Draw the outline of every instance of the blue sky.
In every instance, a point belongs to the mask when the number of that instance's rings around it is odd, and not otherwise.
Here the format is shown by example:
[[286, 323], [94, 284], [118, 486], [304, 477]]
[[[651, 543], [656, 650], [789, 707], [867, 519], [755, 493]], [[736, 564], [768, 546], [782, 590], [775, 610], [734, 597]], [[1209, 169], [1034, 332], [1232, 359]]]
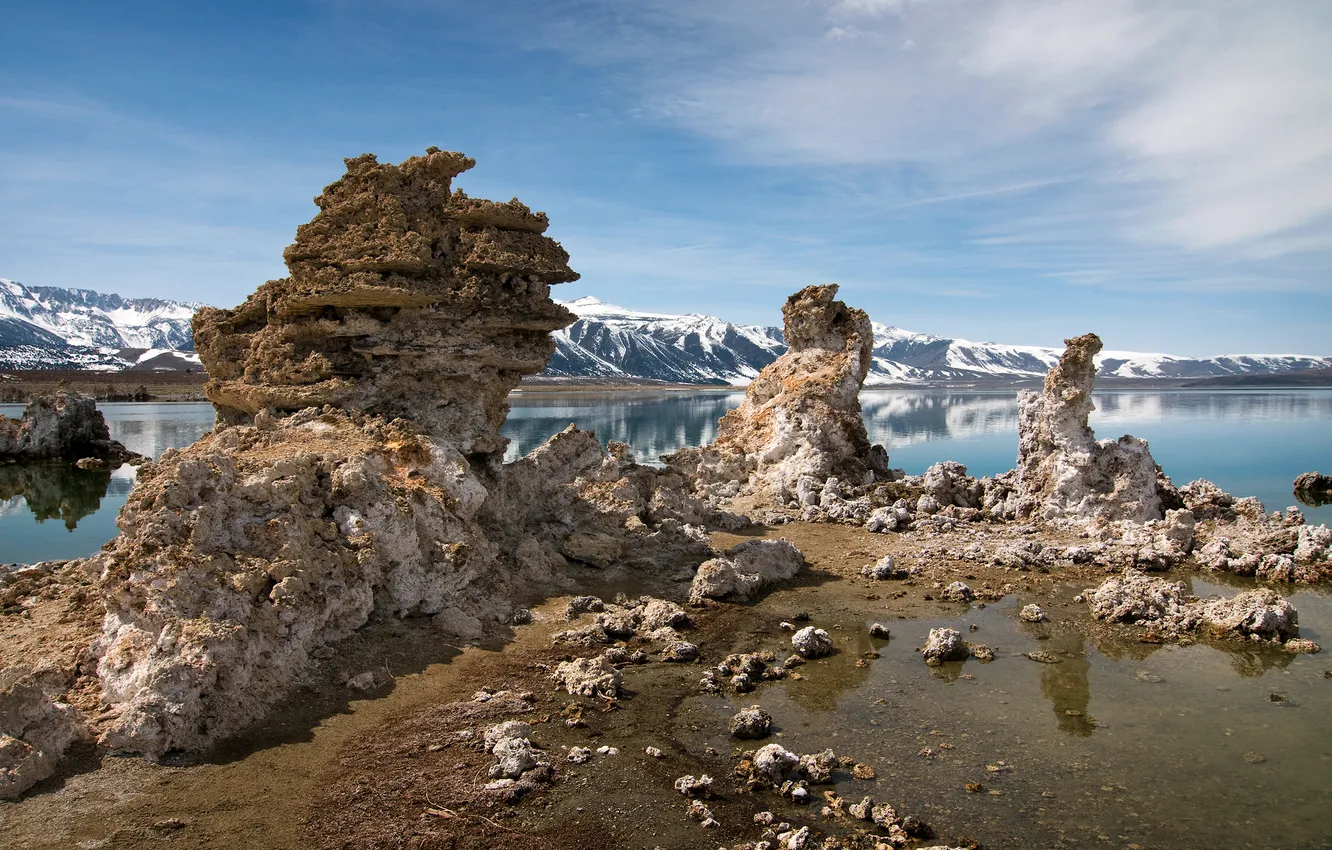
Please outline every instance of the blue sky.
[[1247, 352], [1332, 354], [1332, 3], [1135, 0], [557, 0], [487, 4], [418, 0], [235, 3], [9, 3], [0, 33], [0, 278], [235, 305], [264, 280], [285, 274], [280, 252], [315, 211], [310, 199], [342, 172], [341, 158], [370, 151], [395, 162], [435, 144], [479, 160], [456, 184], [473, 196], [520, 200], [545, 211], [583, 280], [557, 288], [556, 298], [590, 295], [637, 309], [715, 314], [736, 321], [777, 324], [785, 295], [809, 283], [840, 282], [844, 299], [886, 324], [969, 339], [1044, 345], [1093, 329], [1113, 348], [1200, 355]]

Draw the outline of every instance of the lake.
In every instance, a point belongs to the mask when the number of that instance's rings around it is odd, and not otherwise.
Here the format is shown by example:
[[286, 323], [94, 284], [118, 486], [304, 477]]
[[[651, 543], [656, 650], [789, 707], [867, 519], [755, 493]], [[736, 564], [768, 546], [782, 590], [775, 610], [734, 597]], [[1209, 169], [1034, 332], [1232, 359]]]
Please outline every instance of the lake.
[[[1096, 393], [1092, 425], [1101, 439], [1129, 433], [1149, 441], [1154, 457], [1177, 484], [1205, 476], [1233, 494], [1258, 496], [1270, 510], [1295, 504], [1290, 482], [1302, 471], [1332, 472], [1332, 389], [1296, 390], [1113, 390]], [[887, 446], [891, 465], [917, 475], [939, 460], [957, 460], [979, 477], [1013, 468], [1017, 441], [1017, 402], [1013, 391], [923, 390], [865, 390], [861, 401], [871, 440]], [[503, 431], [512, 441], [506, 459], [516, 459], [571, 423], [596, 431], [601, 439], [627, 442], [643, 462], [680, 448], [712, 441], [719, 417], [744, 397], [740, 391], [519, 393], [510, 398], [512, 410]], [[64, 465], [0, 466], [0, 564], [89, 556], [116, 534], [115, 519], [133, 484], [132, 466], [112, 471], [80, 470]], [[213, 428], [213, 409], [206, 403], [108, 403], [100, 406], [113, 436], [134, 451], [157, 458], [166, 448], [186, 446]], [[1332, 522], [1332, 506], [1301, 507], [1310, 522]], [[22, 405], [0, 405], [2, 415], [21, 416]]]

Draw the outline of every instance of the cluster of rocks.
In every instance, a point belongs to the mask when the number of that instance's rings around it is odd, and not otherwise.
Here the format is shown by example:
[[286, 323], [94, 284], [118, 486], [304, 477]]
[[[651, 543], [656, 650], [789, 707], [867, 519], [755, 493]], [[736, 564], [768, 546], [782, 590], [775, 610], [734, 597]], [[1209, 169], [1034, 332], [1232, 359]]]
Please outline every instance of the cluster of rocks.
[[[580, 568], [640, 570], [665, 576], [714, 556], [702, 524], [734, 529], [748, 522], [690, 493], [679, 472], [638, 464], [625, 445], [602, 446], [593, 434], [570, 427], [518, 462], [503, 465], [505, 397], [523, 376], [542, 371], [554, 346], [550, 333], [575, 317], [550, 299], [550, 285], [576, 279], [560, 246], [545, 236], [546, 217], [519, 204], [475, 200], [452, 188], [452, 178], [473, 164], [460, 154], [433, 150], [394, 166], [365, 156], [347, 161], [347, 174], [316, 199], [320, 211], [285, 252], [290, 277], [268, 282], [236, 310], [202, 309], [193, 323], [197, 347], [211, 378], [205, 390], [218, 412], [218, 428], [190, 447], [167, 452], [140, 476], [120, 518], [122, 534], [92, 561], [106, 613], [103, 633], [92, 646], [102, 690], [103, 746], [156, 759], [168, 751], [199, 752], [256, 720], [311, 669], [313, 653], [379, 617], [431, 617], [440, 629], [468, 640], [526, 616], [522, 600], [564, 590]], [[562, 681], [572, 691], [612, 692], [612, 667], [568, 672]], [[738, 557], [739, 576], [786, 574], [758, 549]]]
[[1130, 568], [1120, 576], [1108, 579], [1097, 588], [1086, 590], [1082, 597], [1088, 604], [1094, 618], [1111, 622], [1126, 623], [1149, 629], [1162, 638], [1175, 638], [1188, 633], [1202, 632], [1219, 637], [1243, 638], [1253, 641], [1268, 641], [1294, 652], [1318, 652], [1321, 648], [1312, 641], [1299, 638], [1298, 613], [1292, 605], [1273, 590], [1265, 587], [1239, 593], [1233, 597], [1202, 600], [1187, 594], [1182, 583], [1150, 576]]
[[[1089, 425], [1099, 337], [1090, 333], [1066, 341], [1067, 348], [1039, 393], [1024, 390], [1019, 399], [1019, 451], [1016, 469], [993, 477], [973, 478], [959, 462], [939, 462], [917, 477], [886, 468], [886, 458], [878, 447], [868, 448], [855, 396], [824, 389], [815, 405], [804, 381], [790, 380], [797, 358], [775, 362], [752, 384], [744, 404], [727, 414], [715, 445], [686, 450], [665, 459], [695, 485], [694, 493], [719, 506], [742, 503], [770, 524], [799, 520], [859, 525], [871, 532], [972, 536], [974, 543], [943, 554], [1022, 569], [1045, 568], [1065, 562], [1098, 564], [1108, 569], [1164, 569], [1187, 563], [1277, 581], [1316, 581], [1332, 569], [1332, 533], [1324, 526], [1306, 526], [1298, 510], [1268, 515], [1256, 499], [1236, 499], [1204, 479], [1177, 488], [1152, 458], [1146, 442], [1130, 436], [1098, 441]], [[829, 323], [811, 357], [842, 384], [856, 380], [855, 358], [843, 356], [860, 336], [856, 320]], [[787, 302], [786, 322], [808, 328], [845, 313], [829, 292], [805, 290]], [[1043, 531], [1080, 534], [1088, 543], [1072, 546], [1011, 538]], [[873, 579], [906, 577], [889, 559], [865, 571]], [[1313, 472], [1299, 478], [1301, 492], [1316, 492], [1324, 479]], [[835, 440], [813, 439], [810, 431], [854, 436]], [[998, 539], [998, 546], [984, 546], [987, 536]]]
[[514, 801], [526, 793], [552, 781], [554, 777], [554, 766], [548, 755], [532, 743], [533, 730], [529, 723], [519, 720], [509, 720], [491, 727], [484, 732], [483, 745], [486, 752], [492, 754], [495, 760], [488, 770], [489, 781], [484, 790], [502, 793], [507, 800]]
[[43, 461], [84, 461], [85, 465], [110, 464], [145, 460], [141, 456], [112, 439], [104, 417], [91, 396], [61, 389], [48, 396], [39, 396], [27, 404], [20, 419], [14, 419], [0, 414], [0, 459], [24, 462]]

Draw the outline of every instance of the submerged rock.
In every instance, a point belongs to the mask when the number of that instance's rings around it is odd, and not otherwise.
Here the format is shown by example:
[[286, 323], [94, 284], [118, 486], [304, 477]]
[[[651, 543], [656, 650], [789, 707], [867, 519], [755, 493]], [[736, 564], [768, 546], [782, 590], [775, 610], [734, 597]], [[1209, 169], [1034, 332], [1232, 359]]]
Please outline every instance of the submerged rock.
[[772, 716], [758, 705], [752, 705], [735, 714], [730, 722], [729, 727], [731, 734], [735, 737], [743, 739], [759, 739], [769, 736], [772, 724]]
[[0, 459], [24, 461], [78, 461], [86, 459], [120, 462], [142, 458], [110, 437], [109, 429], [93, 398], [76, 392], [59, 389], [54, 394], [37, 397], [26, 406], [20, 420], [0, 415]]
[[[827, 480], [834, 477], [854, 485], [866, 484], [887, 473], [887, 456], [881, 447], [871, 447], [861, 414], [859, 392], [870, 366], [874, 335], [867, 315], [836, 300], [837, 286], [810, 286], [790, 297], [783, 308], [787, 352], [763, 370], [747, 389], [744, 401], [720, 420], [717, 439], [707, 447], [684, 449], [664, 459], [703, 489], [714, 488], [733, 494], [741, 489], [777, 504], [797, 503], [802, 477], [822, 488]], [[807, 488], [806, 503], [817, 504], [821, 494]]]
[[[1268, 587], [1242, 592], [1231, 598], [1200, 600], [1186, 596], [1182, 584], [1150, 577], [1129, 568], [1122, 576], [1109, 579], [1096, 589], [1084, 593], [1094, 618], [1149, 627], [1169, 637], [1203, 628], [1219, 636], [1241, 637], [1286, 642], [1299, 638], [1298, 613], [1290, 603]], [[1301, 645], [1294, 648], [1298, 651], [1317, 651], [1317, 646], [1305, 647]]]
[[1293, 481], [1293, 492], [1300, 501], [1310, 506], [1319, 506], [1325, 504], [1332, 503], [1332, 476], [1322, 474], [1318, 472], [1304, 472]]
[[800, 629], [791, 637], [791, 643], [796, 652], [802, 657], [808, 659], [820, 658], [833, 654], [835, 648], [832, 640], [827, 631], [810, 626]]
[[1016, 488], [1018, 515], [1052, 519], [1090, 520], [1095, 518], [1141, 522], [1163, 518], [1166, 507], [1179, 507], [1178, 496], [1151, 456], [1146, 442], [1129, 436], [1097, 442], [1087, 420], [1094, 407], [1091, 398], [1096, 368], [1094, 358], [1103, 345], [1094, 333], [1066, 340], [1067, 349], [1047, 376], [1042, 394], [1023, 390], [1019, 396], [1019, 447]]

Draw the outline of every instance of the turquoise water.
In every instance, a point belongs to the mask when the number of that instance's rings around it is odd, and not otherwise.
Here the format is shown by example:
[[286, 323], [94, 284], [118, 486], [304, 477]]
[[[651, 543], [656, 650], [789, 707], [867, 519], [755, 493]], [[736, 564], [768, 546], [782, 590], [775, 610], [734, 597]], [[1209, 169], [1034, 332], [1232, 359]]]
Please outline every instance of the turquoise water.
[[[1205, 476], [1234, 494], [1258, 496], [1270, 510], [1295, 504], [1290, 484], [1301, 471], [1332, 471], [1332, 389], [1300, 390], [1118, 390], [1096, 393], [1092, 425], [1101, 439], [1129, 434], [1148, 440], [1155, 458], [1178, 484]], [[974, 476], [992, 475], [1014, 467], [1017, 441], [1017, 401], [1013, 391], [921, 390], [866, 390], [861, 398], [871, 440], [888, 447], [891, 465], [917, 475], [939, 460], [960, 460]], [[650, 461], [682, 447], [712, 441], [718, 419], [744, 397], [740, 391], [682, 392], [516, 393], [503, 432], [511, 439], [508, 460], [530, 451], [571, 423], [630, 445], [641, 460]], [[90, 555], [116, 533], [115, 518], [134, 481], [130, 466], [107, 474], [56, 467], [0, 467], [0, 564]], [[204, 403], [103, 404], [111, 435], [135, 451], [155, 457], [167, 448], [188, 445], [213, 427], [213, 408]], [[1332, 504], [1317, 508], [1301, 507], [1310, 522], [1332, 522]], [[21, 416], [21, 405], [0, 405], [2, 415]]]

